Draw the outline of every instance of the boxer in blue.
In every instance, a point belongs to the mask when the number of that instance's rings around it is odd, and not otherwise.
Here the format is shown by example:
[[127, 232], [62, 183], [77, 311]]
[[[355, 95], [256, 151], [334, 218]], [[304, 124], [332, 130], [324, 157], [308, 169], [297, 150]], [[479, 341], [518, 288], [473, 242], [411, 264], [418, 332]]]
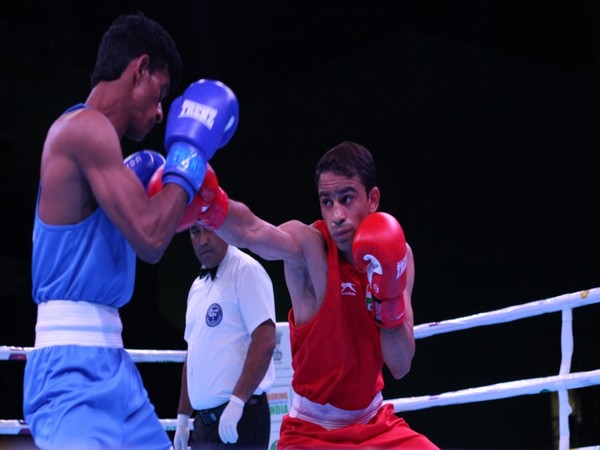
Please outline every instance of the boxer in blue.
[[[163, 117], [161, 102], [182, 75], [180, 56], [171, 37], [159, 24], [139, 13], [118, 17], [102, 37], [92, 78], [92, 89], [85, 102], [69, 109], [53, 123], [44, 142], [40, 170], [40, 180], [33, 228], [32, 295], [38, 306], [35, 347], [25, 367], [23, 412], [37, 446], [43, 449], [168, 449], [171, 441], [159, 422], [136, 367], [123, 347], [119, 309], [130, 300], [134, 285], [136, 256], [149, 263], [157, 263], [177, 231], [203, 180], [207, 162], [216, 150], [228, 143], [237, 125], [237, 99], [223, 83], [207, 80], [194, 83], [173, 104], [168, 116], [165, 143], [168, 149], [166, 160], [160, 153], [146, 150], [134, 154], [124, 160], [120, 142], [124, 137], [137, 141], [142, 140]], [[146, 189], [160, 166], [162, 189], [150, 198]], [[212, 120], [182, 113], [183, 107], [195, 109], [209, 108]]]

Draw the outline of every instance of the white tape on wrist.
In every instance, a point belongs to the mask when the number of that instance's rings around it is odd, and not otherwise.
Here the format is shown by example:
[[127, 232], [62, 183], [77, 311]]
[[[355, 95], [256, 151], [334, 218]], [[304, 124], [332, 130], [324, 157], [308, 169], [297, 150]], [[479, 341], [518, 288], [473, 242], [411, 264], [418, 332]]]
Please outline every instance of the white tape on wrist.
[[234, 395], [232, 395], [230, 399], [230, 401], [235, 403], [242, 407], [242, 409], [245, 405], [245, 402], [241, 400], [241, 399]]
[[189, 416], [185, 414], [177, 414], [177, 426], [189, 426]]

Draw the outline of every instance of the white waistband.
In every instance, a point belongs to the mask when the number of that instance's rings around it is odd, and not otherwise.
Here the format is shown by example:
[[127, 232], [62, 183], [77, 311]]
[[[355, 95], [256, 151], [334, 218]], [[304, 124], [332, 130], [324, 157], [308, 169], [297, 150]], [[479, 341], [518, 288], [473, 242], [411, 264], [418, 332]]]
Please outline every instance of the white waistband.
[[315, 403], [295, 393], [293, 397], [291, 409], [289, 413], [290, 417], [298, 418], [304, 420], [317, 424], [328, 430], [337, 429], [353, 424], [365, 424], [371, 420], [377, 413], [383, 402], [382, 392], [378, 392], [374, 397], [372, 401], [366, 408], [359, 410], [346, 410], [338, 408], [330, 404], [323, 405]]
[[36, 331], [35, 348], [39, 348], [58, 345], [72, 345], [123, 348], [123, 343], [121, 335], [122, 325], [118, 309], [113, 307], [84, 301], [52, 300], [38, 304]]

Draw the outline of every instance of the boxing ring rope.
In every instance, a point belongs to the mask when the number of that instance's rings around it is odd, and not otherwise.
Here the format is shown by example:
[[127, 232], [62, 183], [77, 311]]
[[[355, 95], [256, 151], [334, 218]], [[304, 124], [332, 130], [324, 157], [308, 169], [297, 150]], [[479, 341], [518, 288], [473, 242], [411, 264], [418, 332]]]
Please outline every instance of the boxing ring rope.
[[600, 287], [506, 308], [456, 319], [415, 326], [415, 339], [428, 337], [438, 334], [462, 330], [487, 325], [509, 322], [543, 314], [562, 311], [561, 338], [561, 363], [558, 375], [545, 377], [512, 381], [440, 394], [396, 399], [385, 402], [393, 404], [395, 412], [399, 412], [423, 409], [438, 406], [469, 403], [547, 392], [558, 392], [559, 402], [559, 450], [569, 450], [570, 434], [568, 418], [572, 411], [568, 398], [568, 390], [600, 384], [600, 369], [586, 372], [570, 373], [573, 348], [572, 309], [600, 302]]
[[[415, 339], [421, 339], [435, 335], [488, 325], [510, 322], [547, 313], [562, 312], [561, 337], [561, 364], [557, 375], [537, 378], [518, 380], [439, 394], [393, 399], [385, 402], [393, 405], [395, 413], [449, 405], [471, 403], [548, 392], [557, 392], [559, 400], [559, 450], [568, 450], [570, 437], [568, 418], [572, 411], [568, 399], [568, 390], [596, 385], [600, 385], [600, 369], [584, 372], [570, 373], [573, 347], [572, 309], [600, 303], [600, 288], [595, 288], [510, 307], [460, 318], [420, 325], [414, 328]], [[186, 351], [152, 350], [128, 350], [134, 362], [170, 362], [183, 363]], [[33, 348], [21, 347], [0, 346], [0, 360], [25, 360]], [[29, 432], [26, 423], [22, 420], [0, 420], [0, 434], [25, 434]], [[176, 419], [161, 419], [161, 423], [168, 432], [176, 429]]]

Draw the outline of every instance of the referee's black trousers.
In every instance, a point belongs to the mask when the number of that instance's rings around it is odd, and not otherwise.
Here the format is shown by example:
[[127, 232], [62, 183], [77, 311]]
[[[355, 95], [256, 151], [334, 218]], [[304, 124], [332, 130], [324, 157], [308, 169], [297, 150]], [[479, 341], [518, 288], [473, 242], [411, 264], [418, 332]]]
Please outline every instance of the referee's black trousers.
[[242, 416], [237, 426], [238, 440], [235, 444], [225, 444], [221, 441], [218, 431], [220, 417], [227, 403], [209, 410], [196, 411], [194, 421], [194, 428], [190, 442], [191, 450], [216, 449], [257, 449], [267, 450], [270, 437], [270, 412], [266, 394], [256, 396], [252, 396], [245, 405]]

